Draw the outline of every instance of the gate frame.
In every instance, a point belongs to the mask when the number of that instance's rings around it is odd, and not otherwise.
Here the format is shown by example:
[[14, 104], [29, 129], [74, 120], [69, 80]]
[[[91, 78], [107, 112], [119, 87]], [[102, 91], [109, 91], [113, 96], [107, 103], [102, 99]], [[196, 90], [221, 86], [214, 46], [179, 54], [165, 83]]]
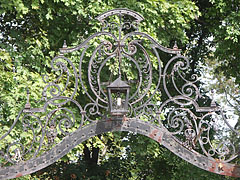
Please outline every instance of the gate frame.
[[[61, 93], [55, 95], [51, 93], [54, 98], [46, 99], [46, 90], [51, 86], [58, 88], [56, 84], [50, 83], [44, 88], [42, 100], [46, 102], [43, 108], [31, 108], [29, 100], [29, 91], [26, 105], [24, 109], [20, 111], [18, 116], [8, 132], [3, 135], [0, 140], [4, 139], [12, 130], [22, 114], [27, 114], [23, 116], [23, 125], [31, 126], [24, 121], [24, 118], [28, 116], [34, 116], [34, 113], [42, 113], [47, 112], [47, 108], [49, 104], [56, 105], [59, 109], [68, 102], [72, 102], [76, 104], [80, 111], [82, 117], [82, 121], [79, 128], [75, 131], [66, 135], [61, 142], [57, 144], [50, 150], [38, 156], [38, 154], [45, 136], [54, 142], [54, 133], [50, 120], [57, 110], [51, 111], [46, 117], [47, 122], [44, 127], [41, 123], [42, 137], [39, 148], [34, 155], [34, 157], [26, 161], [20, 161], [13, 165], [0, 168], [0, 179], [9, 179], [19, 177], [33, 173], [50, 165], [65, 155], [76, 146], [90, 138], [103, 133], [118, 131], [125, 131], [140, 134], [148, 137], [154, 140], [184, 160], [200, 168], [217, 174], [236, 177], [240, 177], [240, 166], [233, 164], [223, 160], [215, 159], [203, 148], [204, 143], [201, 137], [201, 132], [207, 130], [201, 130], [204, 123], [208, 125], [210, 130], [210, 122], [201, 122], [207, 115], [216, 112], [221, 115], [224, 121], [233, 131], [239, 135], [239, 132], [232, 128], [227, 121], [221, 108], [216, 106], [214, 100], [209, 107], [199, 107], [197, 100], [200, 96], [197, 89], [196, 98], [192, 98], [192, 94], [185, 93], [182, 90], [179, 95], [172, 97], [170, 92], [167, 88], [166, 78], [168, 65], [179, 57], [189, 63], [186, 57], [180, 55], [180, 51], [175, 44], [173, 49], [164, 47], [158, 44], [153, 38], [146, 34], [138, 31], [138, 24], [143, 20], [142, 16], [135, 12], [127, 9], [115, 9], [106, 12], [96, 18], [103, 24], [103, 31], [95, 34], [91, 36], [80, 45], [73, 48], [67, 48], [66, 42], [60, 50], [60, 55], [56, 57], [52, 60], [52, 65], [56, 59], [61, 58], [69, 62], [73, 67], [75, 78], [75, 89], [71, 97], [61, 96]], [[96, 93], [92, 83], [92, 79], [88, 77], [89, 82], [91, 89], [96, 96], [96, 100], [93, 100], [91, 96], [86, 92], [87, 96], [94, 102], [88, 104], [83, 108], [78, 102], [73, 99], [79, 79], [82, 82], [81, 74], [77, 74], [75, 67], [63, 54], [70, 53], [85, 47], [83, 51], [85, 53], [88, 46], [87, 43], [92, 39], [101, 35], [111, 35], [104, 30], [112, 26], [106, 23], [106, 18], [117, 14], [120, 18], [125, 15], [135, 18], [133, 23], [128, 27], [137, 29], [131, 34], [142, 36], [148, 38], [153, 44], [152, 49], [157, 57], [159, 63], [161, 62], [158, 54], [156, 48], [164, 52], [175, 55], [169, 61], [164, 69], [163, 73], [159, 72], [159, 78], [155, 94], [160, 84], [162, 78], [164, 89], [168, 98], [155, 113], [154, 120], [158, 121], [158, 126], [152, 122], [140, 120], [142, 115], [146, 115], [146, 109], [149, 106], [156, 106], [150, 102], [154, 95], [148, 100], [141, 105], [143, 113], [132, 118], [127, 114], [117, 115], [106, 115], [100, 113], [99, 108], [107, 109], [109, 108], [97, 103], [100, 101], [107, 104], [106, 97], [98, 95], [102, 92], [105, 95], [99, 87], [99, 94]], [[189, 109], [181, 107], [191, 105], [195, 108], [196, 112], [207, 113], [201, 119], [195, 130], [192, 126], [191, 122], [180, 121], [188, 128], [183, 132], [191, 134], [185, 134], [186, 138], [190, 144], [186, 145], [181, 141], [161, 123], [160, 115], [165, 105], [173, 101], [181, 110], [191, 111], [190, 116], [195, 114]], [[142, 70], [134, 59], [129, 56], [136, 54], [136, 45], [142, 46], [137, 41], [133, 41], [128, 44], [128, 52], [124, 52], [121, 36], [124, 24], [118, 27], [119, 35], [119, 40], [112, 36], [117, 41], [116, 51], [111, 53], [104, 51], [105, 54], [112, 58], [118, 57], [119, 64], [119, 72], [121, 75], [121, 53], [125, 53], [125, 57], [130, 58], [131, 61], [138, 65], [138, 71]], [[103, 119], [92, 121], [87, 114], [86, 109], [91, 105], [98, 110], [94, 113], [90, 112], [90, 115], [100, 114]], [[146, 50], [142, 48], [143, 53], [146, 58], [146, 63], [149, 67], [150, 75], [150, 80], [152, 83], [152, 74], [151, 63]], [[199, 142], [205, 155], [203, 155], [194, 150], [193, 145], [193, 140]], [[140, 107], [132, 108], [135, 102], [136, 105], [145, 96], [147, 92], [141, 96], [131, 104], [132, 111], [140, 111]], [[90, 60], [88, 73], [91, 77], [91, 69], [94, 63], [94, 57], [98, 52], [95, 50]], [[102, 47], [111, 51], [113, 44], [107, 40], [102, 43]], [[186, 81], [183, 87], [190, 85], [194, 88], [198, 87], [193, 84], [197, 81]], [[183, 68], [184, 64], [178, 61], [173, 68]], [[60, 63], [59, 68], [69, 74], [65, 65]], [[0, 155], [10, 161], [9, 155], [4, 155], [0, 150]], [[84, 117], [90, 124], [83, 126]], [[64, 100], [64, 102], [56, 103], [55, 100]], [[81, 56], [80, 62], [81, 64], [84, 54]], [[159, 71], [163, 70], [158, 64]], [[236, 158], [239, 155], [235, 155], [232, 159]], [[151, 85], [145, 89], [149, 90]], [[104, 65], [105, 61], [100, 63]], [[177, 88], [175, 83], [173, 87]], [[125, 36], [123, 39], [126, 40]]]

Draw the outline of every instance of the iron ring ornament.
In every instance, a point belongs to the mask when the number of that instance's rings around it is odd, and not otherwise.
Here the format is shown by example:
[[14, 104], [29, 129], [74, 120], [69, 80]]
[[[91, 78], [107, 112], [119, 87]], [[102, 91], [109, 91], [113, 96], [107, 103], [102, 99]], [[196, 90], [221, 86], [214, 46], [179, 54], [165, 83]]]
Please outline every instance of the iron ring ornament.
[[[189, 73], [190, 65], [189, 60], [181, 55], [181, 51], [175, 46], [171, 49], [162, 46], [149, 35], [139, 30], [139, 24], [145, 19], [136, 12], [126, 9], [115, 9], [106, 12], [96, 18], [102, 24], [102, 31], [94, 34], [77, 46], [72, 48], [67, 48], [66, 41], [60, 50], [60, 54], [52, 60], [51, 64], [54, 75], [43, 75], [43, 81], [47, 84], [43, 90], [39, 108], [32, 108], [30, 104], [30, 92], [28, 92], [28, 99], [26, 105], [20, 112], [10, 128], [4, 132], [0, 138], [1, 145], [0, 150], [0, 179], [8, 179], [18, 177], [35, 172], [53, 163], [65, 155], [78, 144], [98, 134], [114, 131], [130, 131], [145, 135], [155, 140], [183, 159], [201, 168], [218, 174], [231, 176], [240, 177], [240, 165], [230, 163], [238, 158], [239, 148], [230, 138], [218, 138], [218, 130], [220, 126], [229, 127], [231, 135], [239, 136], [239, 132], [230, 125], [223, 110], [212, 101], [203, 98], [197, 85], [198, 81], [198, 75]], [[78, 52], [77, 63], [69, 54]], [[14, 129], [20, 127], [22, 133], [17, 135]], [[26, 135], [31, 136], [31, 141], [24, 139]], [[205, 107], [198, 105], [204, 101]]]

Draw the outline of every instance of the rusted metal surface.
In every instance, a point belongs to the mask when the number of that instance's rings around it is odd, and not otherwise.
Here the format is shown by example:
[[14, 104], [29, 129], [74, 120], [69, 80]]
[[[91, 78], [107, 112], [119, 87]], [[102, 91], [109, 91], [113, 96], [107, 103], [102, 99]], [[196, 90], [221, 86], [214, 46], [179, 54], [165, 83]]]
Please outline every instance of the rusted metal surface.
[[[189, 74], [190, 64], [188, 59], [180, 54], [181, 52], [175, 44], [173, 48], [167, 48], [162, 46], [148, 34], [139, 31], [140, 22], [143, 21], [143, 17], [137, 13], [126, 9], [117, 9], [106, 12], [96, 18], [102, 23], [102, 31], [95, 33], [79, 45], [75, 47], [67, 48], [66, 41], [60, 50], [60, 54], [51, 61], [52, 70], [56, 73], [53, 80], [44, 74], [43, 80], [46, 84], [42, 91], [42, 97], [37, 108], [31, 108], [31, 100], [29, 91], [25, 108], [21, 110], [12, 125], [0, 138], [1, 143], [0, 152], [1, 167], [0, 172], [0, 178], [4, 179], [18, 177], [35, 172], [51, 164], [66, 154], [78, 144], [98, 134], [111, 131], [128, 131], [142, 134], [151, 138], [163, 145], [178, 156], [200, 168], [219, 174], [238, 177], [240, 172], [239, 166], [229, 163], [238, 157], [237, 145], [229, 138], [224, 137], [219, 133], [221, 128], [229, 128], [227, 132], [233, 136], [239, 136], [239, 132], [230, 125], [222, 109], [213, 101], [203, 98], [197, 85], [198, 79], [197, 74]], [[107, 87], [118, 78], [127, 85], [129, 96], [123, 113], [110, 114], [109, 101]], [[72, 62], [68, 57], [68, 53], [79, 52], [79, 60]], [[24, 134], [29, 133], [31, 138], [27, 139]], [[114, 15], [119, 20], [114, 22]], [[85, 55], [91, 53], [91, 57]], [[56, 142], [57, 137], [61, 140]]]
[[76, 146], [86, 140], [96, 135], [108, 132], [121, 131], [125, 131], [132, 132], [144, 135], [156, 141], [167, 148], [175, 154], [192, 164], [201, 168], [208, 171], [223, 175], [238, 177], [240, 177], [240, 167], [227, 163], [222, 163], [218, 161], [214, 161], [194, 151], [191, 151], [182, 146], [175, 138], [166, 128], [162, 127], [155, 126], [146, 122], [140, 120], [132, 119], [125, 120], [115, 119], [105, 119], [107, 120], [96, 121], [85, 127], [76, 131], [72, 134], [64, 138], [61, 143], [57, 145], [49, 151], [38, 157], [32, 160], [26, 161], [10, 167], [5, 167], [0, 169], [0, 179], [9, 179], [26, 175], [37, 171], [46, 167], [65, 155]]

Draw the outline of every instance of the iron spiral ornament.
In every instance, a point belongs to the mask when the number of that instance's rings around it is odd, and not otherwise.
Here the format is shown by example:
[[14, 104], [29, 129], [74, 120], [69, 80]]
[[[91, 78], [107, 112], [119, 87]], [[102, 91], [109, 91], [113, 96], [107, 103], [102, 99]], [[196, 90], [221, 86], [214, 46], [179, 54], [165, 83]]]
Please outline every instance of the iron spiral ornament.
[[[209, 99], [204, 99], [197, 84], [199, 80], [198, 74], [189, 74], [190, 63], [187, 57], [181, 55], [181, 50], [176, 47], [172, 48], [167, 48], [161, 45], [148, 34], [140, 31], [140, 23], [145, 19], [139, 14], [129, 9], [116, 9], [105, 12], [96, 18], [101, 24], [101, 31], [90, 36], [77, 47], [67, 47], [66, 42], [60, 50], [59, 55], [51, 60], [52, 75], [43, 75], [42, 78], [46, 85], [43, 89], [39, 108], [32, 108], [29, 104], [21, 110], [12, 125], [0, 138], [1, 145], [0, 150], [0, 179], [8, 179], [18, 177], [35, 172], [53, 163], [65, 155], [78, 144], [96, 135], [112, 131], [126, 131], [139, 133], [155, 140], [180, 157], [198, 167], [219, 174], [240, 177], [240, 165], [230, 163], [238, 158], [239, 146], [233, 143], [231, 138], [218, 138], [219, 127], [223, 125], [231, 131], [228, 131], [238, 137], [240, 133], [230, 125], [224, 111]], [[109, 89], [111, 84], [119, 78], [120, 83], [124, 84], [129, 97], [123, 100], [119, 92], [116, 96], [117, 101], [112, 103], [113, 107], [122, 103], [127, 103], [123, 114], [109, 114]], [[78, 52], [77, 60], [73, 60], [67, 55]], [[15, 134], [14, 128], [22, 128], [22, 134]], [[206, 101], [205, 106], [200, 106], [202, 101]], [[25, 136], [31, 137], [29, 141]]]

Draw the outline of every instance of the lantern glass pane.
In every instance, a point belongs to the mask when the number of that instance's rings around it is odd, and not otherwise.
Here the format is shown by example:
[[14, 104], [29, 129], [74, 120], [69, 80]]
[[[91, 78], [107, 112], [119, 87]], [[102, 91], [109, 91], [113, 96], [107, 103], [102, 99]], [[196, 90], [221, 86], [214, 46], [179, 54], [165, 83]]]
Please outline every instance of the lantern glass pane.
[[122, 111], [120, 110], [124, 110], [126, 98], [126, 91], [121, 91], [123, 92], [116, 91], [118, 92], [112, 92], [112, 109], [116, 111], [118, 110]]

